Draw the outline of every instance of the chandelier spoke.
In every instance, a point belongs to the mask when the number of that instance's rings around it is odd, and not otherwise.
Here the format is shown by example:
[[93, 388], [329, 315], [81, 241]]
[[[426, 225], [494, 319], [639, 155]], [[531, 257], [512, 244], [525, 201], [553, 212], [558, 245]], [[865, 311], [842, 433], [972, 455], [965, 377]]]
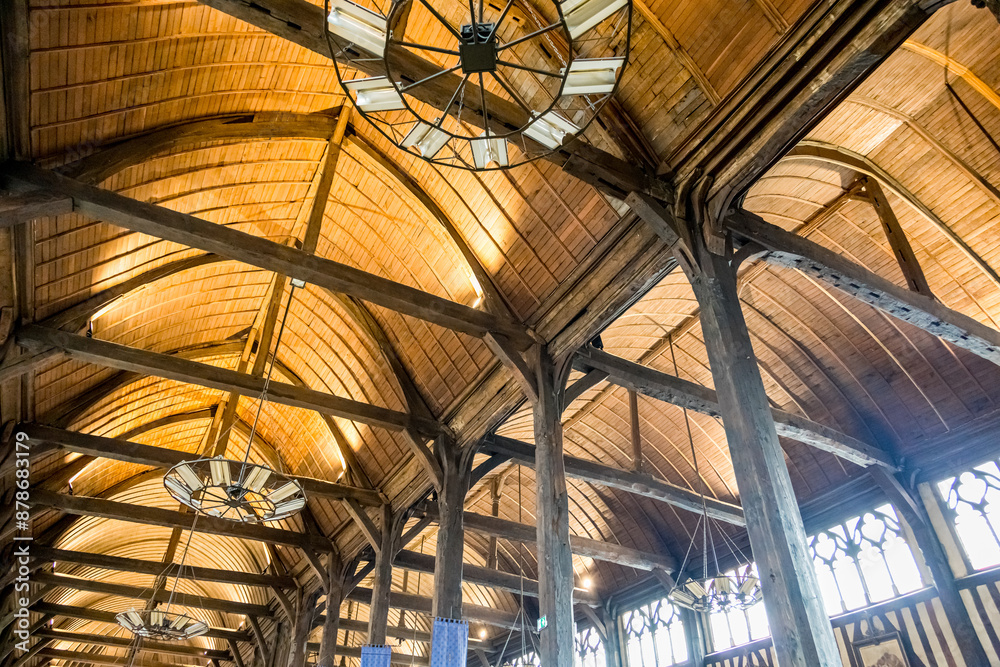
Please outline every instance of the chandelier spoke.
[[505, 50], [535, 38], [560, 27], [563, 23], [559, 22], [544, 27], [517, 39], [507, 43], [497, 48], [498, 52]]
[[438, 72], [406, 86], [400, 89], [400, 92], [406, 92], [439, 77], [453, 72], [459, 69], [461, 66], [460, 64]]

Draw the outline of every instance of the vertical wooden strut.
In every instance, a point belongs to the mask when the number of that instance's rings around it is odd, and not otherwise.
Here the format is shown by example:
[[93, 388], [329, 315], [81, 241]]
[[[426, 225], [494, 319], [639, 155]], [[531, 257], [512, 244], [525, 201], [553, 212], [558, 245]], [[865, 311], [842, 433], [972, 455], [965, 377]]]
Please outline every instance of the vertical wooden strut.
[[373, 589], [369, 611], [368, 644], [373, 645], [380, 645], [385, 644], [386, 640], [389, 606], [389, 599], [392, 583], [392, 563], [395, 553], [396, 533], [391, 508], [387, 505], [383, 505], [381, 509], [381, 544], [376, 558]]
[[297, 601], [297, 606], [293, 640], [288, 663], [289, 667], [304, 667], [307, 653], [307, 644], [312, 625], [316, 603], [320, 594], [319, 590], [307, 595], [300, 589]]
[[464, 529], [463, 522], [464, 502], [470, 481], [472, 453], [475, 447], [459, 448], [451, 436], [442, 435], [438, 438], [436, 447], [442, 471], [442, 487], [438, 495], [439, 525], [436, 550], [433, 604], [433, 617], [462, 619], [462, 580], [464, 549]]
[[642, 472], [643, 466], [642, 444], [639, 419], [638, 404], [638, 399], [635, 391], [629, 390], [628, 393], [630, 414], [631, 434], [633, 466], [633, 470], [637, 472]]
[[318, 662], [318, 667], [334, 667], [339, 629], [340, 607], [343, 600], [344, 586], [344, 570], [341, 558], [338, 553], [331, 553], [328, 560], [327, 571], [329, 586], [326, 597], [325, 616]]
[[[691, 283], [701, 310], [700, 318], [711, 369], [753, 553], [759, 571], [777, 662], [783, 667], [841, 667], [841, 660], [830, 622], [821, 599], [817, 577], [806, 544], [806, 535], [739, 300], [735, 270], [730, 262], [731, 244], [727, 243], [726, 257], [710, 252], [700, 229], [686, 228], [671, 216], [665, 216], [674, 233], [667, 229], [665, 239], [670, 241]], [[666, 225], [656, 229], [663, 236]]]
[[539, 347], [536, 369], [537, 400], [533, 404], [536, 451], [537, 539], [539, 570], [539, 614], [546, 626], [540, 631], [541, 663], [547, 667], [572, 667], [574, 659], [573, 572], [569, 535], [568, 498], [563, 457], [561, 414], [565, 382], [570, 366], [567, 360], [555, 361], [544, 347]]

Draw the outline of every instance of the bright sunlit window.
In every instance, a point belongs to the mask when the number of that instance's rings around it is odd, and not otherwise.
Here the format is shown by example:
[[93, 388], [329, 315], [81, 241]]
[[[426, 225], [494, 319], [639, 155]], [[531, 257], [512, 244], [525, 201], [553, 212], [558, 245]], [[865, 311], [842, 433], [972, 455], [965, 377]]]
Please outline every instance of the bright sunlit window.
[[980, 570], [1000, 565], [1000, 479], [1000, 471], [996, 462], [991, 461], [938, 483], [937, 488], [945, 504], [945, 512], [949, 514], [959, 540], [972, 568]]
[[911, 550], [905, 539], [896, 514], [891, 505], [887, 504], [836, 525], [809, 538], [808, 543], [817, 572], [822, 596], [828, 613], [834, 615], [860, 608], [918, 590], [924, 586]]
[[603, 644], [597, 631], [592, 627], [577, 631], [575, 643], [575, 665], [578, 667], [606, 667], [606, 656]]
[[684, 627], [678, 611], [670, 601], [664, 598], [622, 614], [622, 624], [625, 636], [629, 667], [663, 667], [686, 662], [688, 654]]
[[[760, 639], [767, 638], [770, 634], [768, 621], [762, 600], [747, 609], [722, 611], [710, 613], [709, 620], [714, 650], [719, 651]], [[735, 575], [735, 570], [730, 570], [724, 574], [731, 576]], [[755, 566], [752, 571], [757, 575]]]

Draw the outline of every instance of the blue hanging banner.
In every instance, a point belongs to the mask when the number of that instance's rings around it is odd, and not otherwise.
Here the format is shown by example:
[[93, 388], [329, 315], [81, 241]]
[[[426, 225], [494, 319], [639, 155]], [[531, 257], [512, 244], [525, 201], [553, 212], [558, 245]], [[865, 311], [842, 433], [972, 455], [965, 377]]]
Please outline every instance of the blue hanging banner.
[[390, 646], [384, 645], [363, 645], [361, 649], [361, 667], [390, 667], [392, 651]]
[[468, 647], [469, 624], [464, 621], [440, 618], [435, 618], [433, 626], [430, 667], [466, 667]]

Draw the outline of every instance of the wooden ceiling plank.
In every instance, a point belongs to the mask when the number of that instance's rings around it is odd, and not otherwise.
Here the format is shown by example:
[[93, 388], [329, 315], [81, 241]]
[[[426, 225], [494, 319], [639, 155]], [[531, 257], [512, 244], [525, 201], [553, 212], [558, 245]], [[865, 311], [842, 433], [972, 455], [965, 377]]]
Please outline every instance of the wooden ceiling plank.
[[[659, 400], [715, 417], [721, 416], [718, 400], [714, 390], [697, 384], [615, 356], [592, 347], [586, 347], [578, 354], [575, 363], [582, 369], [596, 368], [609, 373], [609, 382]], [[831, 453], [862, 466], [877, 465], [895, 469], [895, 465], [889, 455], [880, 449], [831, 428], [781, 410], [772, 409], [772, 413], [779, 435]]]
[[764, 257], [765, 261], [780, 266], [797, 269], [808, 276], [822, 281], [897, 319], [919, 328], [932, 335], [999, 365], [1000, 361], [1000, 332], [947, 307], [931, 298], [908, 290], [881, 277], [861, 266], [805, 238], [770, 224], [758, 216], [742, 210], [732, 212], [724, 221], [728, 229], [739, 236], [758, 243], [769, 251]]
[[[53, 508], [72, 515], [90, 516], [128, 522], [173, 528], [178, 527], [191, 530], [192, 516], [177, 511], [141, 506], [98, 498], [64, 495], [37, 488], [32, 494], [31, 501], [33, 505]], [[239, 523], [215, 517], [198, 516], [197, 532], [292, 546], [302, 550], [311, 549], [328, 553], [333, 550], [332, 544], [323, 537], [260, 525]]]
[[172, 593], [167, 590], [105, 582], [67, 575], [41, 571], [34, 574], [34, 579], [41, 583], [82, 591], [102, 593], [115, 596], [160, 602], [172, 601], [179, 606], [189, 607], [242, 615], [252, 615], [262, 617], [270, 617], [274, 614], [265, 606], [181, 593]]
[[82, 183], [50, 171], [24, 163], [10, 163], [2, 171], [3, 179], [63, 193], [73, 198], [75, 211], [89, 217], [186, 246], [197, 248], [358, 298], [401, 313], [477, 337], [493, 332], [505, 335], [523, 350], [533, 342], [523, 327], [481, 311], [304, 251], [159, 206], [138, 201]]
[[[159, 561], [150, 561], [99, 554], [52, 548], [42, 545], [32, 545], [32, 555], [44, 561], [54, 561], [111, 570], [144, 574], [155, 576], [163, 573], [165, 565]], [[178, 576], [195, 580], [241, 585], [264, 587], [295, 588], [296, 582], [294, 578], [286, 576], [269, 575], [185, 565], [183, 571], [170, 573], [170, 576]]]
[[[20, 426], [32, 441], [53, 443], [66, 450], [88, 455], [161, 468], [169, 468], [185, 460], [190, 460], [191, 455], [180, 451], [76, 432], [33, 423]], [[380, 506], [385, 500], [378, 491], [345, 485], [309, 477], [289, 475], [289, 477], [300, 482], [307, 494], [337, 500], [350, 499], [366, 506]]]
[[[250, 395], [260, 395], [264, 388], [264, 379], [230, 370], [169, 355], [157, 353], [34, 325], [19, 328], [16, 334], [18, 342], [27, 346], [38, 345], [60, 349], [69, 356], [86, 362], [226, 391], [235, 391]], [[275, 403], [301, 408], [397, 431], [412, 426], [432, 436], [442, 432], [442, 425], [434, 421], [285, 383], [269, 383], [268, 398]]]
[[[582, 459], [566, 456], [565, 463], [567, 476], [593, 484], [609, 487], [657, 500], [688, 511], [702, 513], [702, 498], [696, 492], [659, 480], [648, 474], [625, 470]], [[534, 446], [504, 436], [491, 436], [484, 441], [483, 450], [503, 454], [530, 466], [535, 462]], [[740, 506], [706, 497], [705, 502], [710, 516], [734, 525], [746, 525]]]

